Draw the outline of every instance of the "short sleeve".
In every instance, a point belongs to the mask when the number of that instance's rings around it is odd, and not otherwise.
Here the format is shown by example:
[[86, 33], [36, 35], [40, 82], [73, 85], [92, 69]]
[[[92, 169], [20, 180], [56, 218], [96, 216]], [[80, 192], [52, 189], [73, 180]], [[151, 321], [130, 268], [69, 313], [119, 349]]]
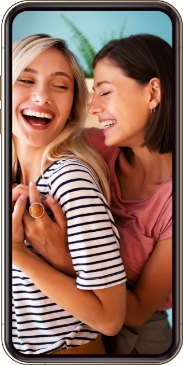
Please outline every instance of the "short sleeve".
[[119, 250], [119, 235], [112, 216], [106, 201], [102, 194], [97, 176], [91, 168], [83, 162], [76, 159], [69, 159], [63, 165], [62, 170], [54, 174], [50, 182], [52, 195], [56, 201], [60, 202], [64, 213], [67, 219], [68, 241], [69, 248], [74, 268], [77, 274], [77, 287], [81, 289], [89, 290], [105, 288], [119, 284], [126, 281], [126, 276]]
[[172, 236], [172, 195], [171, 195], [166, 202], [162, 210], [157, 222], [156, 227], [157, 231], [159, 228], [159, 236], [157, 240], [158, 241], [173, 237]]

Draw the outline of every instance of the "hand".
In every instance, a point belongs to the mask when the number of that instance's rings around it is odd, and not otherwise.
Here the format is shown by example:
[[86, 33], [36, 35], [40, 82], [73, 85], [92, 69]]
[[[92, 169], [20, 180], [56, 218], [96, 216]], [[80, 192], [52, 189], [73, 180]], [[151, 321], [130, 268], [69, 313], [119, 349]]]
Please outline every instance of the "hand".
[[27, 199], [28, 198], [24, 195], [20, 195], [20, 196], [16, 202], [14, 207], [14, 211], [12, 215], [12, 248], [13, 252], [16, 250], [22, 249], [25, 247], [24, 240], [24, 234], [23, 219], [23, 215], [26, 209]]
[[[57, 204], [52, 197], [47, 197], [47, 204], [49, 208], [53, 213], [56, 222], [53, 222], [46, 212], [44, 214], [41, 218], [36, 219], [30, 216], [30, 214], [26, 211], [23, 218], [25, 238], [30, 244], [33, 247], [54, 267], [58, 270], [62, 271], [67, 274], [75, 277], [76, 275], [72, 265], [72, 262], [68, 247], [67, 236], [67, 223], [60, 204]], [[30, 204], [36, 202], [40, 202], [40, 198], [35, 183], [31, 183], [33, 184], [29, 187], [29, 196]]]
[[[23, 195], [29, 199], [29, 187], [23, 184], [18, 184], [20, 185], [12, 185], [12, 212], [13, 214], [14, 207], [17, 200], [21, 195]], [[38, 193], [40, 198], [41, 202], [44, 206], [47, 211], [50, 209], [48, 203], [47, 205], [47, 200], [45, 196], [40, 193]]]

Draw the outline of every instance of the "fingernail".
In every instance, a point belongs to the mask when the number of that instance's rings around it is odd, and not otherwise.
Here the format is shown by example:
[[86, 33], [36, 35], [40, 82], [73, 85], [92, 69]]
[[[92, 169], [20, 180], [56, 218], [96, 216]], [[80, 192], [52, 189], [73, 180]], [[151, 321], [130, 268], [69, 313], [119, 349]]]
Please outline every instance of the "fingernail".
[[31, 181], [29, 185], [30, 186], [34, 186], [35, 184], [35, 182]]
[[21, 194], [20, 198], [22, 201], [26, 201], [27, 200], [26, 196], [22, 195]]
[[51, 203], [55, 203], [55, 200], [50, 196], [49, 195], [49, 199]]

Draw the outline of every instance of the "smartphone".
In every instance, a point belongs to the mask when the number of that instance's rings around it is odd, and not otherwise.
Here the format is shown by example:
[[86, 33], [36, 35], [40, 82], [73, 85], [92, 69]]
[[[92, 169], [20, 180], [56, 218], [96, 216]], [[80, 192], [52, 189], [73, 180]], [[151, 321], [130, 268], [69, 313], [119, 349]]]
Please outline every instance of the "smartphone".
[[[170, 4], [158, 1], [148, 2], [122, 2], [89, 2], [82, 1], [64, 2], [60, 1], [52, 2], [27, 1], [14, 4], [9, 9], [4, 16], [2, 24], [2, 75], [1, 79], [2, 101], [1, 109], [2, 131], [2, 330], [3, 356], [10, 362], [14, 361], [27, 364], [60, 363], [105, 363], [109, 364], [136, 363], [161, 363], [182, 358], [182, 350], [179, 354], [182, 343], [182, 247], [182, 229], [181, 225], [182, 209], [182, 118], [181, 110], [182, 86], [182, 22], [179, 12]], [[13, 72], [12, 44], [24, 38], [36, 34], [43, 34], [64, 39], [70, 51], [75, 55], [86, 81], [89, 94], [88, 108], [94, 101], [94, 77], [92, 65], [93, 59], [100, 50], [112, 40], [127, 38], [131, 36], [150, 35], [163, 39], [172, 50], [172, 98], [172, 158], [172, 242], [172, 301], [170, 293], [165, 296], [164, 300], [146, 320], [142, 325], [134, 325], [130, 320], [117, 335], [103, 339], [106, 351], [102, 355], [91, 352], [78, 354], [72, 353], [52, 353], [56, 346], [50, 347], [51, 340], [44, 351], [40, 350], [49, 335], [40, 334], [36, 332], [40, 322], [36, 320], [37, 310], [34, 305], [29, 305], [35, 327], [28, 328], [30, 312], [25, 316], [23, 324], [27, 325], [22, 334], [18, 323], [24, 313], [14, 305], [12, 325], [12, 244], [12, 171], [12, 146], [12, 116], [14, 112], [12, 92]], [[86, 113], [84, 124], [84, 129], [96, 128], [102, 130], [102, 124], [98, 120], [98, 112], [94, 110], [92, 114]], [[128, 268], [128, 260], [132, 260], [132, 256], [127, 257], [124, 253], [124, 270], [126, 266], [127, 289], [133, 293], [134, 288], [138, 281], [133, 281], [130, 272], [134, 267]], [[26, 80], [18, 80], [17, 90], [25, 87], [22, 82], [26, 83], [25, 93], [32, 88], [36, 80], [32, 78], [36, 73], [31, 71]], [[171, 333], [171, 341], [166, 350], [153, 350], [154, 342], [150, 339], [156, 336], [156, 342], [166, 341], [170, 337], [167, 333]], [[141, 268], [141, 273], [155, 248], [155, 244], [150, 248], [151, 237], [145, 237], [148, 245], [147, 255]], [[123, 345], [123, 350], [116, 349], [116, 344], [120, 341], [120, 337], [127, 336]], [[56, 80], [55, 85], [47, 84], [52, 91], [53, 98], [55, 98], [55, 88], [60, 80]], [[154, 90], [158, 88], [158, 75], [153, 75]], [[107, 99], [109, 90], [105, 89], [102, 94]], [[123, 243], [121, 238], [121, 255], [123, 261]], [[41, 121], [40, 130], [44, 129], [45, 122]], [[67, 89], [61, 79], [62, 91]], [[49, 118], [46, 108], [45, 114], [42, 118]], [[48, 305], [42, 316], [47, 316]], [[48, 101], [47, 105], [49, 110], [52, 101]], [[111, 208], [115, 221], [115, 210]], [[111, 342], [115, 346], [109, 351]], [[152, 115], [156, 109], [152, 107], [151, 111]], [[19, 285], [16, 280], [14, 288]], [[34, 285], [28, 282], [27, 287]], [[20, 301], [15, 295], [14, 300]], [[31, 330], [33, 335], [28, 337]], [[85, 343], [89, 338], [85, 336]], [[154, 189], [150, 195], [154, 195]], [[39, 190], [46, 195], [45, 191]], [[143, 345], [136, 345], [143, 342]], [[37, 123], [35, 129], [39, 127]], [[154, 297], [157, 295], [155, 290]]]

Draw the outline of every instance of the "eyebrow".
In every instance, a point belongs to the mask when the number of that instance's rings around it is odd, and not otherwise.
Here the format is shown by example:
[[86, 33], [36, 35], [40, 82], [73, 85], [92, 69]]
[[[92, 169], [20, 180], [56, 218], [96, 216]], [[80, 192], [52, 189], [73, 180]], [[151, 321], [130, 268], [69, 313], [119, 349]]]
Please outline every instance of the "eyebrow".
[[64, 72], [59, 71], [57, 72], [56, 72], [50, 75], [53, 76], [64, 76], [70, 79], [71, 81], [71, 78], [68, 74]]
[[[112, 84], [108, 81], [104, 81], [106, 80], [99, 82], [98, 82], [96, 86], [98, 87], [102, 85], [103, 83]], [[94, 90], [94, 87], [91, 88]]]
[[29, 68], [25, 68], [23, 71], [32, 73], [37, 74], [37, 71], [33, 69]]
[[[71, 78], [68, 74], [64, 72], [58, 71], [59, 72], [52, 73], [51, 76], [64, 76], [70, 79], [71, 81]], [[25, 68], [24, 70], [25, 72], [29, 72], [34, 74], [38, 74], [39, 73], [35, 70], [30, 68]]]

